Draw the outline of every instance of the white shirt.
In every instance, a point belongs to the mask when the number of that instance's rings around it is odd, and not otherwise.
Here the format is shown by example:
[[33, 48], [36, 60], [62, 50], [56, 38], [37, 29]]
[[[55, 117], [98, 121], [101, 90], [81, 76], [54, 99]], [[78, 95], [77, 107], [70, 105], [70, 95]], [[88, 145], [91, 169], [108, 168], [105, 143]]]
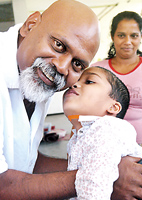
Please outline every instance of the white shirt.
[[22, 96], [19, 90], [19, 76], [17, 66], [16, 56], [17, 48], [17, 43], [18, 31], [22, 24], [20, 24], [10, 28], [7, 32], [0, 33], [0, 174], [8, 169], [12, 169], [19, 170], [25, 172], [32, 173], [35, 163], [37, 157], [37, 153], [38, 147], [43, 135], [43, 125], [49, 103], [49, 100], [47, 103], [43, 102], [43, 103], [36, 104], [35, 110], [29, 123], [27, 114], [24, 105]]
[[110, 197], [113, 190], [113, 182], [118, 178], [119, 174], [118, 169], [118, 165], [122, 157], [128, 155], [139, 157], [142, 157], [142, 149], [136, 142], [136, 132], [133, 126], [128, 122], [115, 117], [107, 116], [102, 117], [90, 116], [80, 116], [79, 119], [83, 127], [76, 133], [76, 131], [68, 143], [67, 150], [69, 156], [68, 159], [68, 170], [78, 169], [76, 177], [75, 185], [77, 193], [77, 199], [96, 200], [110, 200]]

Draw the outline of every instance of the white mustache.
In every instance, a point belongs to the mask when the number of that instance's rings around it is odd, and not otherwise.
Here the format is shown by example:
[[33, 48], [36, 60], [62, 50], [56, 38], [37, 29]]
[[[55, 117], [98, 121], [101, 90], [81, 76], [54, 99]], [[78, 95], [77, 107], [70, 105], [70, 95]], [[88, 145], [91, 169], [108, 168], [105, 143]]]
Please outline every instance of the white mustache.
[[[46, 77], [52, 82], [53, 82], [54, 86], [54, 91], [58, 91], [64, 87], [66, 83], [64, 76], [60, 74], [57, 70], [55, 66], [50, 63], [48, 63], [44, 60], [46, 59], [41, 58], [37, 58], [33, 64], [32, 67], [35, 68], [39, 67]], [[46, 85], [47, 84], [43, 83], [46, 90], [46, 87], [48, 87], [50, 86], [46, 86]]]
[[[27, 67], [25, 70], [21, 71], [19, 79], [20, 87], [20, 89], [23, 95], [23, 97], [27, 98], [29, 101], [40, 102], [46, 101], [57, 91], [61, 90], [64, 86], [66, 82], [64, 76], [59, 73], [56, 68], [56, 67], [49, 63], [46, 63], [45, 59], [41, 58], [37, 58], [31, 67]], [[49, 80], [51, 80], [52, 84], [51, 85], [47, 85], [42, 81], [37, 74], [37, 68], [40, 67], [40, 69]]]

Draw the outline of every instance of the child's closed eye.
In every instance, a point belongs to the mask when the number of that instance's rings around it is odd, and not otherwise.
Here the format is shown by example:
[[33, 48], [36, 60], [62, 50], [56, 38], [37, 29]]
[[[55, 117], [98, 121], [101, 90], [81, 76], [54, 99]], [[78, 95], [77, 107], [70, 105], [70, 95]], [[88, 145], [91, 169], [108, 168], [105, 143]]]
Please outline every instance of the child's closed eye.
[[86, 84], [96, 83], [94, 81], [90, 80], [86, 80]]

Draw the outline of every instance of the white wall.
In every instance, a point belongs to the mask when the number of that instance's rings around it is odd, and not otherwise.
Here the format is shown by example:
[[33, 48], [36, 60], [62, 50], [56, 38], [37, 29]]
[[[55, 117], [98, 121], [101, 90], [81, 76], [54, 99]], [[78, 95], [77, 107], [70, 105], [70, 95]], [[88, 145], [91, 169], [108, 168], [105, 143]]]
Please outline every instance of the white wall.
[[[134, 11], [140, 14], [142, 14], [142, 0], [103, 0], [99, 1], [91, 0], [78, 0], [83, 3], [84, 3], [92, 8], [95, 13], [97, 14], [100, 19], [101, 37], [101, 43], [98, 52], [93, 60], [93, 62], [103, 59], [107, 57], [107, 53], [110, 45], [111, 40], [109, 32], [110, 32], [110, 26], [112, 18], [118, 13], [123, 11], [125, 10]], [[35, 11], [38, 10], [41, 12], [54, 2], [56, 1], [54, 0], [12, 0], [14, 12], [15, 19], [15, 23], [24, 22], [29, 15]], [[50, 114], [63, 112], [62, 107], [62, 96], [63, 92], [59, 92], [54, 95], [49, 111]], [[114, 3], [115, 4], [119, 4], [118, 5], [113, 8]], [[106, 12], [105, 16], [101, 18], [101, 16]], [[110, 8], [109, 6], [107, 10], [106, 8], [108, 7], [106, 6], [110, 5]], [[140, 47], [141, 52], [142, 51], [142, 47]], [[105, 9], [107, 11], [103, 12]]]

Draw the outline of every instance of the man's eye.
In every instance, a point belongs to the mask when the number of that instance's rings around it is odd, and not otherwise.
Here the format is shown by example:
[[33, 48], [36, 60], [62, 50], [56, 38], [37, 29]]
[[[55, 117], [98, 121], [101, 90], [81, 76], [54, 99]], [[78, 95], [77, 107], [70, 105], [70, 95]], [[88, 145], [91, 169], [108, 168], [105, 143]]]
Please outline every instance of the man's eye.
[[60, 53], [61, 53], [65, 51], [65, 47], [63, 43], [61, 41], [54, 39], [53, 43], [53, 47], [55, 50], [56, 51]]
[[85, 67], [81, 62], [77, 60], [73, 60], [72, 63], [74, 71], [79, 72], [84, 70], [85, 68]]

